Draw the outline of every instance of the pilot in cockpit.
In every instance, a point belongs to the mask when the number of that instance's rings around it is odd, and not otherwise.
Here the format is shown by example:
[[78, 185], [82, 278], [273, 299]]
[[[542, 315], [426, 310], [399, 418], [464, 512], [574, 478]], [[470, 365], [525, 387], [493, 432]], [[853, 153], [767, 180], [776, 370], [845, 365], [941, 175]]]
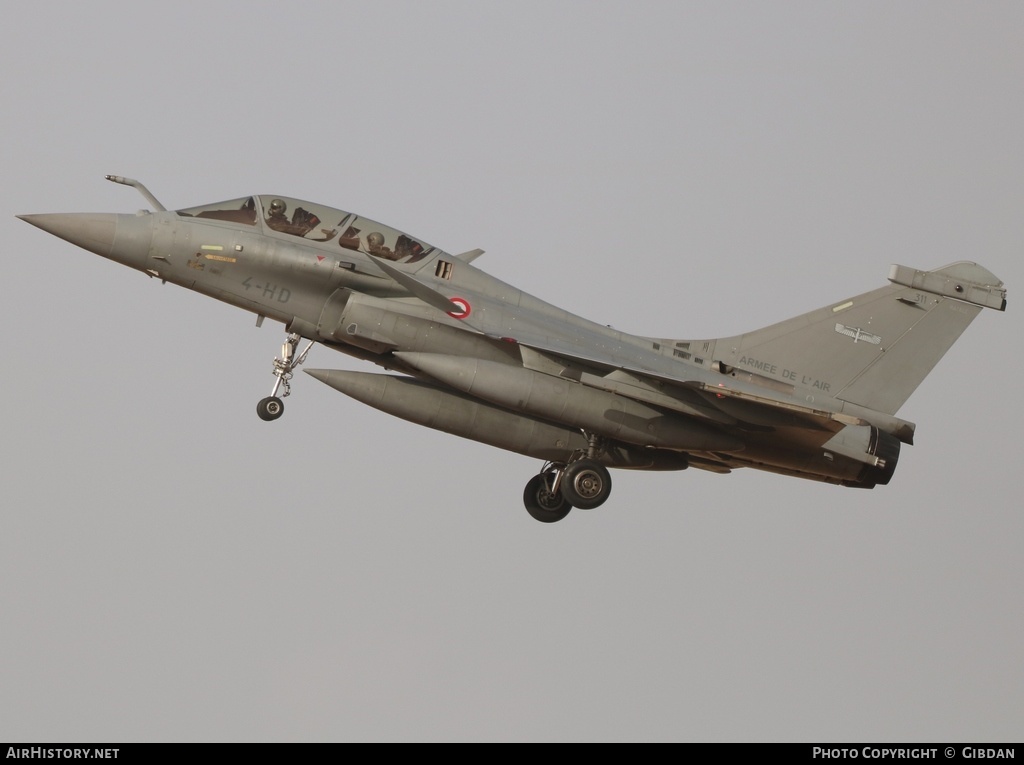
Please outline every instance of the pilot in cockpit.
[[370, 255], [381, 258], [394, 261], [400, 259], [401, 255], [384, 246], [384, 235], [378, 232], [372, 232], [367, 237], [367, 250]]
[[[274, 198], [268, 208], [267, 215], [265, 219], [267, 224], [271, 229], [296, 236], [303, 237], [321, 223], [320, 218], [316, 215], [300, 207], [296, 208], [290, 221], [287, 216], [287, 205], [281, 198]], [[332, 229], [321, 229], [324, 237], [314, 241], [329, 241], [337, 232]]]

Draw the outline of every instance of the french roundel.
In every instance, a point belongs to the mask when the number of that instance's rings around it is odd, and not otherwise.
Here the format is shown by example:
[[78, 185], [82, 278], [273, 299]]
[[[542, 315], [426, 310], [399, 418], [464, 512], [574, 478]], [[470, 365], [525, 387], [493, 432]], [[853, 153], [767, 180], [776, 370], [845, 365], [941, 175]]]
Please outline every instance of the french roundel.
[[468, 317], [472, 310], [470, 303], [465, 299], [457, 297], [453, 297], [449, 300], [457, 307], [448, 313], [449, 316], [458, 319], [464, 319]]

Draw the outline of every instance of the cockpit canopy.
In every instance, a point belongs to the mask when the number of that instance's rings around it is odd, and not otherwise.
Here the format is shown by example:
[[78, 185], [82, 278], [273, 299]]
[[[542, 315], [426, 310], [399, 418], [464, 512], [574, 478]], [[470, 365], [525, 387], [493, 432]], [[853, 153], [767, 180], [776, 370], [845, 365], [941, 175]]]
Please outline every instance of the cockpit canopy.
[[177, 210], [179, 216], [238, 223], [256, 227], [263, 226], [266, 231], [298, 237], [310, 242], [335, 243], [342, 248], [361, 252], [387, 260], [414, 263], [435, 252], [436, 248], [413, 238], [400, 231], [355, 214], [292, 198], [263, 195]]

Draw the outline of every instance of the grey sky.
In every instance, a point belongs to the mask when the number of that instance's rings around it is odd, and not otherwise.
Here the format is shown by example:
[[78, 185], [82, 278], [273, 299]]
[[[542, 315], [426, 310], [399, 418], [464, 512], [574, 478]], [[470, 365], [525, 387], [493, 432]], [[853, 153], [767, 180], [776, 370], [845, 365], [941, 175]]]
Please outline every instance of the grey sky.
[[[33, 741], [240, 740], [926, 740], [1019, 741], [1024, 731], [1024, 614], [1020, 469], [1024, 207], [1024, 6], [1017, 2], [785, 3], [552, 2], [44, 3], [7, 8], [0, 34], [4, 182], [0, 187], [6, 420], [0, 432], [0, 739]], [[1009, 285], [1008, 313], [984, 312], [899, 413], [919, 426], [890, 486], [861, 492], [757, 473], [616, 474], [611, 502], [548, 527], [528, 518], [520, 496], [536, 462], [392, 419], [299, 375], [284, 419], [269, 425], [255, 418], [255, 401], [269, 393], [281, 327], [105, 261], [16, 221], [15, 213], [135, 210], [146, 203], [132, 190], [103, 181], [108, 172], [141, 179], [168, 208], [262, 193], [289, 195], [363, 213], [452, 252], [484, 247], [478, 266], [555, 304], [629, 332], [690, 337], [733, 335], [883, 284], [891, 262], [926, 268], [977, 259]], [[376, 370], [316, 347], [309, 366]]]

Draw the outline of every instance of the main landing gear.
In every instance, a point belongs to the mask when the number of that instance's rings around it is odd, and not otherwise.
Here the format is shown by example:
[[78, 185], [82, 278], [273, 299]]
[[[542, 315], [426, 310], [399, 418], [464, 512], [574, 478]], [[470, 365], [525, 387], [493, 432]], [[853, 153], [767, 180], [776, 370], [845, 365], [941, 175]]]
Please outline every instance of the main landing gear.
[[270, 396], [263, 399], [257, 404], [257, 414], [263, 421], [272, 421], [277, 419], [283, 414], [284, 408], [282, 399], [290, 394], [290, 380], [293, 375], [293, 370], [304, 361], [315, 341], [310, 341], [298, 355], [295, 354], [300, 337], [297, 333], [289, 333], [282, 347], [281, 357], [273, 359], [273, 374], [277, 378], [274, 387]]
[[567, 463], [546, 463], [541, 472], [528, 482], [524, 491], [524, 504], [530, 516], [541, 522], [550, 523], [562, 520], [573, 508], [588, 509], [596, 508], [606, 501], [611, 491], [611, 478], [608, 470], [595, 459], [598, 451], [598, 438], [590, 436], [591, 445], [586, 454], [578, 454]]

